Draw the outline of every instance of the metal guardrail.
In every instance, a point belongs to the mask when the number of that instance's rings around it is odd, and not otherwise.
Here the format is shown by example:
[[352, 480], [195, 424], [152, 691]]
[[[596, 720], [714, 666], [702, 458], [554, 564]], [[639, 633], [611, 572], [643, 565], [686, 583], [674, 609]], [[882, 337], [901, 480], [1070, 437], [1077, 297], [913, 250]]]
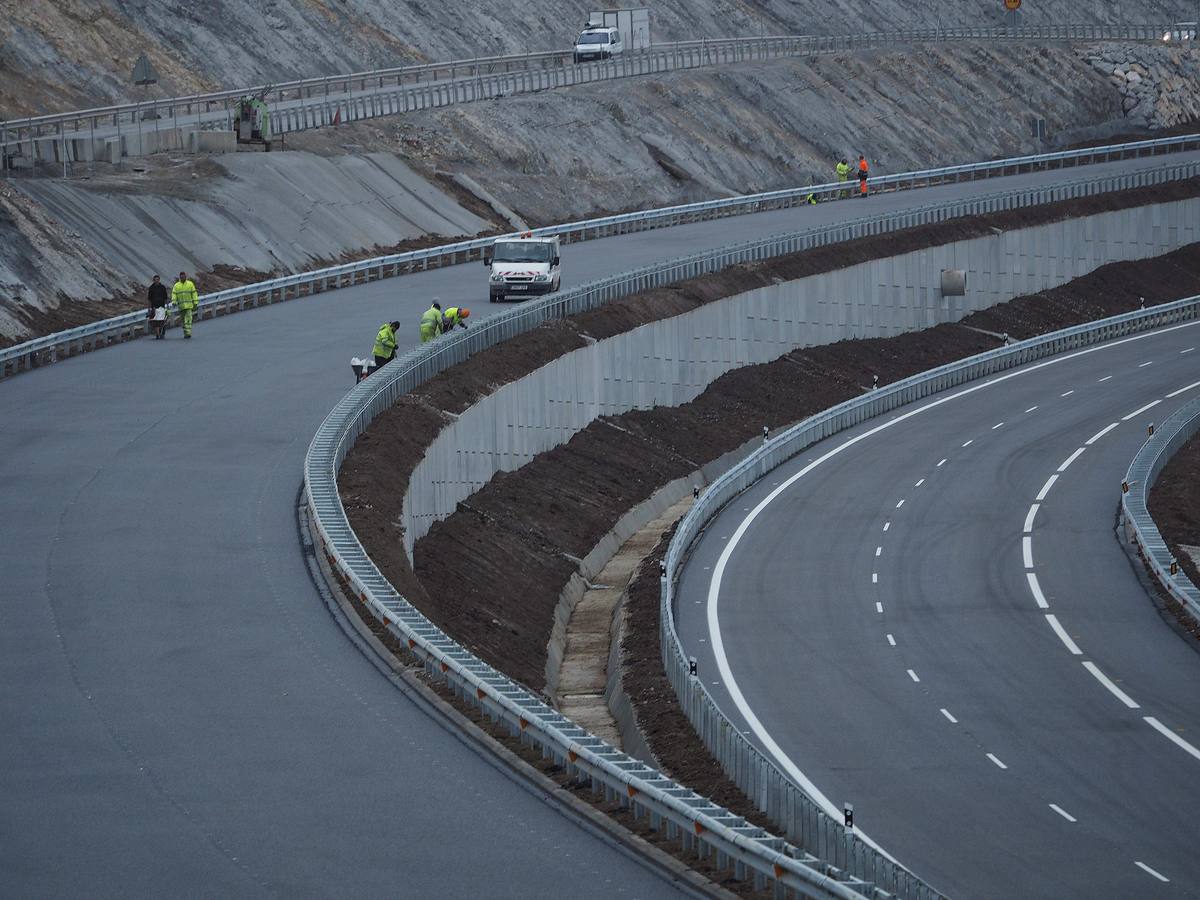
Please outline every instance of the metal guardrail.
[[[215, 316], [434, 267], [478, 260], [497, 237], [457, 242], [432, 248], [384, 256], [276, 278], [202, 296], [196, 318]], [[610, 216], [536, 229], [535, 235], [558, 235], [569, 243], [711, 219], [788, 208], [807, 203], [809, 195], [820, 201], [844, 200], [858, 185], [829, 183]], [[869, 180], [872, 192], [891, 192], [1056, 168], [1072, 168], [1115, 160], [1171, 154], [1200, 148], [1200, 134], [1196, 134], [1025, 156], [876, 177]], [[41, 337], [0, 350], [0, 378], [115, 343], [146, 335], [145, 312], [134, 312]]]
[[1176, 561], [1149, 513], [1147, 504], [1150, 490], [1170, 458], [1200, 431], [1200, 397], [1180, 408], [1160, 425], [1135, 456], [1125, 476], [1121, 502], [1122, 519], [1127, 539], [1132, 541], [1161, 585], [1196, 621], [1200, 622], [1200, 590], [1180, 567], [1174, 575], [1170, 570]]
[[[102, 134], [131, 135], [169, 120], [170, 127], [214, 125], [232, 130], [232, 106], [247, 93], [264, 93], [272, 104], [272, 131], [282, 134], [338, 123], [604, 80], [676, 70], [786, 57], [799, 57], [916, 43], [1114, 40], [1151, 41], [1161, 39], [1164, 25], [1042, 25], [1010, 28], [939, 28], [828, 36], [801, 35], [724, 38], [656, 44], [646, 50], [624, 54], [609, 61], [572, 65], [572, 51], [529, 53], [414, 65], [119, 105], [0, 122], [0, 148], [29, 146], [29, 157], [38, 157], [35, 145], [44, 140], [63, 145], [57, 162], [70, 158], [65, 143]], [[0, 152], [2, 166], [6, 169], [8, 152]]]
[[[661, 650], [669, 678], [690, 721], [731, 778], [778, 823], [789, 840], [823, 857], [818, 843], [827, 838], [823, 833], [812, 834], [813, 826], [826, 817], [814, 801], [789, 780], [776, 764], [727, 718], [699, 678], [689, 674], [689, 662], [675, 627], [675, 585], [691, 546], [709, 522], [727, 503], [771, 471], [812, 445], [850, 427], [941, 391], [1037, 360], [1118, 337], [1200, 317], [1200, 296], [1075, 327], [968, 358], [903, 380], [841, 404], [801, 422], [772, 439], [708, 486], [682, 520], [665, 558], [665, 574], [661, 580]], [[1144, 530], [1148, 520], [1142, 500], [1134, 520], [1144, 531], [1139, 541], [1151, 560], [1169, 555], [1159, 538], [1157, 546]], [[1182, 444], [1183, 424], [1152, 451], [1143, 450], [1145, 469], [1153, 472], [1164, 451]], [[1200, 401], [1192, 402], [1191, 433], [1200, 430]], [[923, 895], [904, 886], [883, 883], [901, 897]], [[852, 861], [845, 866], [851, 874], [863, 874]], [[1138, 502], [1133, 491], [1124, 495], [1124, 503]], [[1200, 598], [1192, 586], [1192, 602]], [[834, 847], [841, 837], [835, 830]]]
[[[372, 613], [466, 701], [477, 704], [560, 762], [575, 776], [586, 777], [613, 797], [626, 797], [672, 835], [696, 835], [704, 845], [735, 860], [757, 880], [773, 880], [790, 889], [825, 897], [832, 881], [816, 882], [812, 878], [853, 878], [857, 888], [922, 900], [938, 898], [937, 892], [869, 846], [821, 811], [729, 725], [701, 686], [686, 684], [680, 695], [689, 717], [731, 776], [757, 804], [785, 826], [798, 848], [766, 834], [579, 729], [532, 693], [473, 656], [411, 606], [376, 568], [351, 528], [337, 490], [337, 472], [353, 444], [376, 417], [417, 386], [473, 354], [529, 330], [543, 322], [596, 308], [607, 301], [742, 263], [961, 216], [1034, 205], [1197, 175], [1200, 163], [933, 205], [887, 216], [749, 242], [602, 279], [491, 317], [470, 329], [410, 351], [352, 389], [322, 423], [304, 461], [306, 499], [320, 543], [331, 564]], [[679, 659], [678, 640], [672, 627], [664, 629], [664, 653], [670, 673]], [[894, 386], [868, 398], [870, 403], [895, 396], [900, 387]], [[676, 572], [679, 562], [677, 547], [670, 571]]]

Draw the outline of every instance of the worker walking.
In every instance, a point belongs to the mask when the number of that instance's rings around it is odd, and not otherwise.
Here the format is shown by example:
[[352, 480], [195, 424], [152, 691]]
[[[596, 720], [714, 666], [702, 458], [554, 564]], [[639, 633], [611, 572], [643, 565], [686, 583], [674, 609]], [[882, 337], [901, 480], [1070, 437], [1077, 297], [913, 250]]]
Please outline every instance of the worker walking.
[[382, 324], [378, 332], [373, 349], [375, 367], [379, 368], [394, 359], [397, 346], [396, 333], [400, 326], [399, 320]]
[[422, 344], [434, 339], [441, 333], [442, 325], [442, 313], [440, 304], [436, 297], [430, 307], [423, 314], [420, 321], [420, 338]]
[[166, 306], [168, 302], [167, 288], [161, 282], [160, 275], [154, 275], [147, 294], [149, 328], [158, 340], [165, 336], [166, 322]]
[[187, 277], [186, 273], [181, 272], [172, 290], [172, 300], [180, 311], [184, 335], [184, 339], [190, 339], [192, 335], [193, 314], [198, 304], [198, 296], [196, 287], [193, 281]]
[[860, 155], [858, 165], [858, 177], [860, 188], [860, 197], [865, 198], [868, 194], [868, 186], [869, 166], [864, 156]]
[[456, 326], [460, 326], [465, 329], [468, 327], [465, 319], [469, 317], [470, 313], [470, 309], [455, 307], [448, 307], [443, 314], [441, 331], [443, 334], [451, 332]]
[[[835, 167], [838, 183], [844, 183], [848, 182], [851, 170], [850, 164], [849, 166], [847, 159], [843, 158]], [[844, 198], [849, 196], [849, 190], [840, 191], [840, 196]]]

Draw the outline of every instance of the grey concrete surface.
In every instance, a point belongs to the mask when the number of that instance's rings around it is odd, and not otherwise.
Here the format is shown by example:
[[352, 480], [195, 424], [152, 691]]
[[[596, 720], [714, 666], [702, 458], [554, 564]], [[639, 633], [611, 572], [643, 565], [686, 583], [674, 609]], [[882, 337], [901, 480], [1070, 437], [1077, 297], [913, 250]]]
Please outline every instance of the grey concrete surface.
[[[1194, 847], [1195, 772], [1200, 762], [1145, 723], [1149, 715], [1195, 745], [1200, 735], [1200, 655], [1156, 607], [1113, 531], [1120, 480], [1149, 423], [1194, 395], [1165, 396], [1200, 379], [1200, 326], [1190, 325], [1024, 371], [895, 424], [833, 456], [786, 489], [750, 526], [724, 572], [717, 609], [720, 632], [743, 709], [716, 664], [708, 618], [711, 575], [734, 529], [774, 487], [833, 448], [909, 411], [907, 407], [816, 445], [739, 497], [710, 526], [684, 572], [677, 613], [687, 652], [697, 655], [703, 679], [725, 710], [762, 745], [746, 711], [833, 803], [853, 802], [857, 825], [923, 878], [955, 897], [1139, 897], [1196, 895], [1200, 872]], [[1059, 475], [1032, 522], [1032, 569], [1050, 607], [1039, 609], [1026, 579], [1021, 540], [1028, 510], [1045, 483], [1079, 446], [1087, 449]], [[1130, 710], [1083, 667], [1090, 660], [1140, 705]], [[1075, 656], [1052, 630], [1045, 614], [1053, 614], [1082, 652]], [[1159, 406], [1126, 422], [1122, 418], [1157, 398]], [[1119, 426], [1089, 446], [1085, 442], [1113, 421]], [[1137, 862], [1170, 880], [1161, 882]]]
[[[0, 871], [5, 890], [19, 896], [341, 895], [394, 893], [505, 896], [661, 896], [670, 888], [512, 783], [417, 710], [349, 643], [328, 615], [308, 573], [294, 518], [303, 453], [317, 424], [352, 382], [348, 358], [367, 353], [379, 322], [396, 315], [416, 332], [418, 316], [432, 294], [468, 306], [484, 295], [483, 266], [462, 266], [395, 279], [198, 323], [193, 341], [141, 339], [11, 379], [0, 389], [0, 570], [4, 573], [0, 625], [0, 797]], [[951, 192], [992, 192], [1005, 183], [989, 182], [692, 226], [567, 247], [563, 257], [568, 283], [734, 239], [920, 202]]]
[[[1184, 202], [1129, 209], [956, 242], [748, 291], [580, 348], [503, 387], [459, 415], [438, 436], [410, 477], [402, 515], [407, 552], [430, 528], [501, 471], [512, 471], [567, 440], [600, 416], [690, 402], [719, 377], [734, 368], [771, 361], [796, 348], [847, 339], [884, 337], [958, 320], [969, 313], [1027, 294], [1053, 288], [1111, 262], [1159, 255], [1200, 239], [1200, 204]], [[967, 272], [965, 297], [942, 297], [939, 274], [949, 268]]]

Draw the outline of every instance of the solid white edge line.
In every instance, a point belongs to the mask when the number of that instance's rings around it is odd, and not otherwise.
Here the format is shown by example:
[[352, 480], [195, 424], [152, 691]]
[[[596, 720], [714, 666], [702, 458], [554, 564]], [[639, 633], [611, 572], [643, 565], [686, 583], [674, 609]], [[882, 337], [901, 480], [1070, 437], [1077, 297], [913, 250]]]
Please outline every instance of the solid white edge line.
[[1058, 467], [1057, 472], [1062, 473], [1086, 450], [1086, 447], [1080, 447], [1072, 454]]
[[1122, 417], [1121, 421], [1127, 421], [1147, 411], [1162, 402], [1161, 400], [1155, 400]]
[[1009, 767], [1004, 763], [997, 757], [993, 754], [989, 752], [986, 755], [992, 762], [1002, 770], [1005, 770]]
[[1038, 606], [1044, 609], [1048, 609], [1049, 607], [1038, 582], [1037, 575], [1032, 572], [1027, 572], [1026, 575], [1030, 590]]
[[920, 679], [913, 669], [910, 668], [906, 670], [908, 674], [914, 683], [919, 683]]
[[1181, 394], [1196, 388], [1200, 386], [1200, 381], [1188, 385], [1165, 396], [1170, 399], [1180, 395]]
[[[806, 793], [829, 815], [835, 819], [842, 817], [842, 810], [829, 801], [810, 779], [802, 772], [771, 736], [754, 713], [742, 692], [726, 656], [719, 624], [719, 596], [723, 574], [738, 544], [753, 522], [774, 500], [794, 483], [826, 461], [864, 440], [924, 412], [981, 390], [988, 386], [1094, 353], [1153, 337], [1157, 337], [1200, 324], [1200, 319], [1100, 344], [1022, 367], [989, 380], [984, 384], [975, 384], [932, 401], [855, 435], [808, 463], [778, 486], [747, 514], [731, 539], [726, 543], [710, 578], [706, 616], [711, 638], [710, 644], [722, 680], [731, 700], [768, 752]], [[887, 858], [899, 864], [897, 860], [862, 831], [858, 831], [859, 837]]]
[[1058, 474], [1053, 474], [1048, 479], [1036, 497], [1036, 501], [1040, 502], [1044, 500], [1058, 478]]
[[1162, 882], [1169, 883], [1169, 879], [1144, 863], [1140, 861], [1135, 861], [1135, 865]]
[[958, 724], [958, 720], [945, 708], [941, 708], [940, 711], [948, 721], [954, 724]]
[[1083, 661], [1083, 665], [1101, 684], [1130, 709], [1136, 709], [1140, 708], [1139, 704], [1135, 701], [1106, 676], [1092, 661]]
[[1074, 655], [1082, 655], [1082, 652], [1077, 645], [1059, 622], [1054, 614], [1046, 614], [1045, 617], [1052, 628], [1070, 652]]
[[1069, 822], [1073, 823], [1077, 822], [1077, 819], [1068, 813], [1058, 805], [1050, 802], [1049, 807], [1059, 815]]
[[1114, 422], [1098, 432], [1085, 442], [1085, 446], [1090, 446], [1093, 444], [1113, 429], [1119, 426], [1120, 422]]
[[1031, 506], [1027, 514], [1024, 524], [1023, 531], [1030, 534], [1033, 530], [1035, 517], [1040, 508], [1040, 504], [1034, 502]]
[[1143, 717], [1146, 722], [1166, 737], [1195, 758], [1200, 760], [1200, 750], [1179, 736], [1164, 725], [1160, 721], [1153, 717]]
[[1033, 568], [1032, 545], [1032, 540], [1031, 536], [1027, 535], [1022, 538], [1022, 551], [1024, 568], [1028, 569]]

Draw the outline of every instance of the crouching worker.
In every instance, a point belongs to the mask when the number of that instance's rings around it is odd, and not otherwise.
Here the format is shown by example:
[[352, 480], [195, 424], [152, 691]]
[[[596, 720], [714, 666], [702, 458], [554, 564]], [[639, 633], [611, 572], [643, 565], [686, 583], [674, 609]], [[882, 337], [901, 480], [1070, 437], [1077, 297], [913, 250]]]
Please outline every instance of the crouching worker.
[[375, 367], [379, 368], [394, 359], [397, 345], [396, 333], [400, 326], [398, 320], [382, 324], [377, 335], [373, 350]]
[[465, 329], [468, 327], [465, 321], [470, 315], [470, 310], [465, 308], [453, 307], [448, 307], [443, 314], [441, 329], [442, 334], [451, 332], [456, 326], [460, 326]]
[[434, 339], [441, 333], [443, 317], [440, 303], [435, 299], [430, 308], [422, 314], [419, 327], [421, 343], [426, 343]]

